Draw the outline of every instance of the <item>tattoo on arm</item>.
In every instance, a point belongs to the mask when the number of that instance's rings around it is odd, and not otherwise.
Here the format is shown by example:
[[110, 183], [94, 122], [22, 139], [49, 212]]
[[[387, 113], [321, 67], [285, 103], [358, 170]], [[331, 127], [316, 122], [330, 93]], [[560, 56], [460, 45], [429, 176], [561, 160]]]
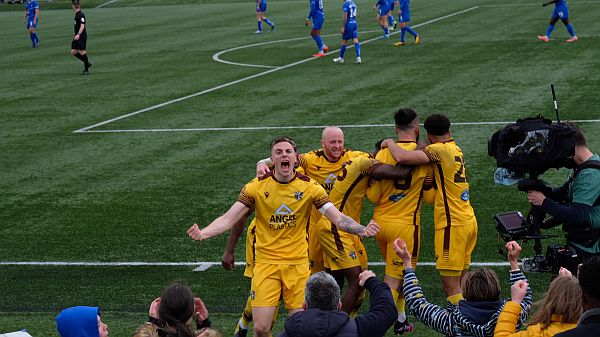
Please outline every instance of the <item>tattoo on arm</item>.
[[365, 232], [365, 227], [359, 224], [350, 217], [346, 215], [342, 215], [341, 219], [340, 220], [336, 226], [341, 230], [351, 234], [363, 236]]

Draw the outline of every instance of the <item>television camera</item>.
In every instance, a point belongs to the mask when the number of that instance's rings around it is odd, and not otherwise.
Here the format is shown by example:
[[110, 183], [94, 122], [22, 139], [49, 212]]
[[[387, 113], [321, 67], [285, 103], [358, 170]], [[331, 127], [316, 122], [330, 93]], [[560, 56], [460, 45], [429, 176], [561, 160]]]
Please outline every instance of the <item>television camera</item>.
[[[539, 176], [551, 168], [572, 168], [574, 164], [572, 159], [575, 147], [575, 130], [560, 122], [560, 118], [553, 84], [551, 86], [557, 122], [553, 123], [540, 115], [530, 118], [519, 119], [494, 133], [488, 143], [488, 155], [496, 159], [497, 167], [508, 169], [515, 175], [522, 178], [518, 183], [518, 190], [525, 192], [536, 190], [548, 195], [553, 191]], [[576, 253], [565, 247], [555, 244], [549, 245], [544, 256], [541, 240], [549, 238], [554, 236], [541, 234], [541, 229], [553, 227], [554, 225], [552, 217], [544, 222], [546, 215], [541, 206], [532, 206], [525, 218], [519, 211], [495, 214], [496, 227], [500, 235], [505, 241], [518, 240], [528, 241], [533, 239], [535, 255], [531, 258], [523, 259], [523, 267], [524, 271], [545, 272], [557, 272], [561, 265], [566, 266], [570, 269], [576, 268]]]

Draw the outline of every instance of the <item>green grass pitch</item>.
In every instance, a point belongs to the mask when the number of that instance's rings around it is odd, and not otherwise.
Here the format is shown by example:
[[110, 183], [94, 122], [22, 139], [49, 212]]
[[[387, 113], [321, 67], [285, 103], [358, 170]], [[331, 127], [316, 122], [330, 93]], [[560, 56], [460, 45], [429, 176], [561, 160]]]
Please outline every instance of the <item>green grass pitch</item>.
[[[354, 64], [354, 49], [348, 49], [345, 65], [333, 64], [336, 51], [321, 59], [309, 60], [316, 47], [303, 23], [308, 10], [307, 1], [269, 0], [268, 16], [276, 22], [276, 31], [255, 35], [254, 1], [156, 0], [81, 1], [88, 21], [88, 50], [92, 66], [90, 76], [81, 76], [82, 63], [69, 55], [73, 18], [69, 0], [42, 1], [39, 25], [40, 47], [32, 50], [23, 22], [24, 5], [0, 4], [0, 194], [0, 262], [62, 261], [67, 262], [168, 262], [219, 261], [226, 241], [226, 234], [202, 243], [191, 242], [184, 231], [194, 222], [204, 225], [228, 209], [243, 185], [253, 177], [255, 161], [268, 156], [268, 144], [273, 137], [284, 134], [295, 138], [302, 152], [319, 147], [320, 126], [343, 124], [349, 148], [369, 150], [378, 138], [393, 137], [392, 114], [399, 106], [413, 106], [422, 118], [433, 112], [446, 113], [454, 123], [452, 132], [465, 153], [473, 203], [480, 227], [474, 262], [501, 262], [492, 214], [512, 210], [527, 211], [526, 195], [513, 188], [493, 185], [494, 160], [487, 156], [487, 139], [505, 122], [540, 114], [555, 120], [549, 85], [556, 84], [562, 120], [581, 120], [592, 150], [599, 150], [600, 84], [600, 23], [596, 17], [600, 1], [569, 1], [572, 21], [580, 42], [567, 44], [568, 32], [559, 22], [549, 43], [537, 42], [536, 35], [544, 34], [552, 9], [532, 0], [412, 0], [412, 25], [421, 35], [422, 44], [394, 47], [399, 31], [383, 41], [370, 1], [357, 0], [363, 65]], [[27, 328], [33, 336], [58, 337], [53, 319], [62, 308], [75, 305], [101, 305], [111, 336], [128, 336], [145, 320], [149, 303], [172, 280], [183, 279], [205, 300], [217, 328], [230, 336], [249, 290], [239, 267], [233, 273], [214, 267], [195, 273], [192, 266], [53, 266], [0, 264], [0, 333]], [[325, 0], [326, 19], [322, 34], [333, 52], [339, 48], [342, 0]], [[432, 302], [444, 301], [436, 271], [424, 265], [417, 271]], [[421, 261], [433, 261], [431, 209], [426, 207], [422, 222], [423, 242]], [[529, 274], [536, 298], [540, 298], [551, 276]], [[542, 177], [554, 185], [563, 181], [566, 170], [550, 171]], [[373, 239], [368, 240], [370, 261], [382, 261]], [[430, 336], [435, 333], [419, 324], [415, 336]], [[505, 286], [507, 267], [495, 267]], [[236, 261], [244, 261], [243, 244], [236, 250]], [[532, 243], [525, 243], [523, 256], [533, 255]], [[285, 314], [281, 316], [273, 332], [280, 332]], [[217, 62], [212, 58], [221, 51], [220, 60], [249, 66]], [[373, 268], [382, 277], [382, 266]], [[543, 243], [563, 241], [560, 237]]]

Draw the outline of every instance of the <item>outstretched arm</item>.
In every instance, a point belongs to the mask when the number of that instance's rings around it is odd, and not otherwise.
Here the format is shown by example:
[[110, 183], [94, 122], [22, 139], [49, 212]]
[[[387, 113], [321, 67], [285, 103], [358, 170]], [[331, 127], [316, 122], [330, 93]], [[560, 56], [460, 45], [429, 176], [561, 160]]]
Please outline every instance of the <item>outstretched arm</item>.
[[547, 2], [542, 4], [543, 8], [544, 7], [551, 4], [556, 2], [558, 0], [551, 0]]
[[382, 144], [383, 147], [388, 147], [389, 150], [393, 157], [398, 163], [408, 165], [417, 165], [426, 164], [430, 162], [429, 158], [424, 152], [419, 150], [411, 151], [405, 150], [401, 148], [391, 139], [386, 139]]
[[188, 234], [193, 240], [200, 241], [219, 235], [232, 228], [234, 224], [241, 220], [245, 216], [248, 214], [249, 210], [245, 205], [240, 202], [235, 202], [227, 212], [214, 220], [206, 227], [202, 229], [195, 222], [187, 231]]
[[339, 211], [332, 203], [328, 203], [319, 209], [327, 218], [341, 230], [347, 232], [351, 234], [358, 235], [362, 237], [370, 237], [375, 235], [380, 231], [380, 226], [375, 222], [372, 219], [367, 226], [363, 226], [358, 223], [348, 216]]

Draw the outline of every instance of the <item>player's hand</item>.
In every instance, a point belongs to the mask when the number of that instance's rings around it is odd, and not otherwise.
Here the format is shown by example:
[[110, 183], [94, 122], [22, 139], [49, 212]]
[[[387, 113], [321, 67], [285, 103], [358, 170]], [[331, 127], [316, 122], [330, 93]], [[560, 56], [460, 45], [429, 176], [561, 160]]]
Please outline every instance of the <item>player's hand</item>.
[[194, 313], [199, 323], [207, 319], [209, 314], [207, 309], [205, 305], [201, 299], [197, 297], [194, 297]]
[[365, 231], [363, 235], [363, 237], [370, 237], [374, 236], [379, 232], [381, 228], [380, 225], [373, 220], [370, 220], [369, 224], [365, 227]]
[[74, 40], [77, 41], [79, 40], [80, 36], [81, 35], [77, 34], [74, 36]]
[[571, 271], [563, 267], [561, 267], [558, 273], [558, 276], [561, 277], [573, 277]]
[[342, 36], [343, 35], [345, 31], [345, 27], [342, 27], [340, 33], [341, 31]]
[[545, 196], [542, 192], [533, 190], [529, 190], [531, 191], [528, 191], [528, 200], [532, 205], [537, 206], [541, 206], [546, 197]]
[[374, 272], [370, 270], [363, 270], [359, 275], [359, 285], [364, 288], [364, 284], [369, 278], [374, 277], [376, 276]]
[[389, 147], [389, 143], [388, 142], [394, 143], [396, 142], [392, 139], [391, 139], [387, 138], [389, 139], [384, 139], [381, 143], [381, 148], [384, 149], [382, 148], [387, 148]]
[[221, 261], [222, 267], [226, 270], [233, 270], [234, 268], [234, 260], [235, 262], [234, 252], [230, 251], [225, 251], [221, 259]]
[[194, 223], [187, 231], [188, 236], [192, 239], [197, 241], [201, 241], [204, 239], [205, 239], [201, 229], [199, 228], [198, 224]]
[[518, 280], [518, 281], [514, 283], [511, 287], [511, 301], [515, 302], [520, 304], [523, 300], [527, 292], [528, 286], [528, 285], [527, 281], [523, 280]]
[[507, 243], [506, 243], [505, 247], [508, 253], [507, 256], [508, 260], [511, 264], [511, 268], [515, 269], [515, 264], [518, 268], [518, 258], [520, 254], [521, 250], [521, 248], [519, 244], [515, 241], [511, 241]]
[[269, 166], [263, 163], [257, 163], [256, 171], [257, 177], [261, 177], [271, 172]]
[[157, 319], [159, 318], [158, 316], [158, 312], [161, 300], [160, 298], [156, 298], [151, 304], [149, 310], [149, 316]]
[[308, 27], [309, 25], [309, 20], [308, 18], [305, 22], [305, 26]]
[[405, 241], [400, 238], [398, 238], [394, 241], [393, 246], [396, 253], [402, 260], [405, 267], [409, 267], [412, 265], [412, 261], [411, 253], [409, 252]]

